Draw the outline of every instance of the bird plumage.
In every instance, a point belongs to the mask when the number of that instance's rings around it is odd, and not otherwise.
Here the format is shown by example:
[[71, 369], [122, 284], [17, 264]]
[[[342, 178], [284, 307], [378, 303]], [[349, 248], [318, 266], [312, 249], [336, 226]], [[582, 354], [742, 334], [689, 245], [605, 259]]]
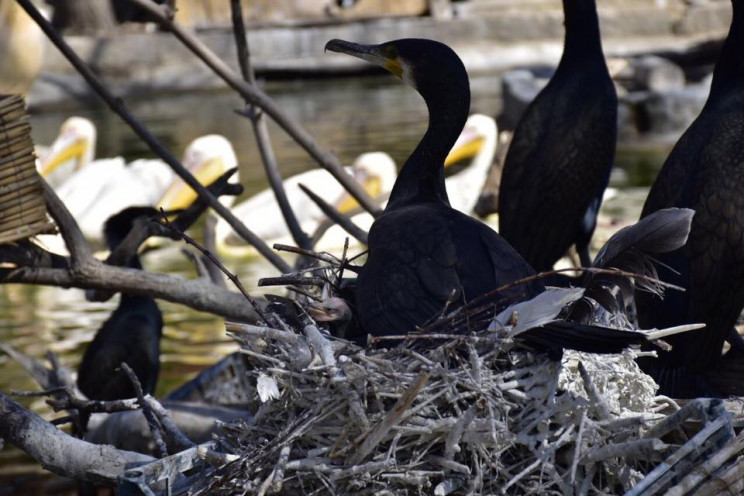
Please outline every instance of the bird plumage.
[[[470, 92], [467, 74], [458, 56], [446, 45], [431, 40], [405, 39], [372, 46], [365, 46], [337, 40], [327, 43], [327, 49], [357, 56], [382, 65], [412, 86], [423, 96], [429, 110], [429, 126], [423, 138], [401, 169], [384, 212], [373, 224], [369, 234], [369, 256], [357, 279], [356, 300], [361, 325], [365, 332], [378, 336], [409, 332], [438, 316], [447, 305], [453, 308], [503, 284], [534, 273], [521, 257], [490, 227], [450, 207], [444, 181], [444, 160], [457, 139], [466, 121], [470, 104]], [[516, 288], [503, 296], [539, 291], [541, 283]]]
[[[146, 295], [122, 294], [118, 307], [97, 332], [93, 340], [87, 348], [78, 370], [77, 385], [88, 398], [98, 400], [112, 400], [136, 397], [134, 387], [126, 374], [121, 368], [121, 363], [126, 362], [133, 370], [146, 394], [152, 394], [155, 389], [159, 371], [160, 342], [163, 324], [162, 315], [154, 299]], [[142, 217], [156, 217], [160, 214], [156, 209], [149, 207], [131, 207], [108, 219], [105, 226], [105, 235], [110, 249], [115, 248], [126, 236], [136, 220]], [[134, 255], [126, 266], [136, 269], [142, 269], [138, 256]]]
[[674, 206], [694, 209], [695, 213], [688, 243], [684, 248], [658, 258], [673, 270], [660, 272], [670, 281], [687, 289], [684, 293], [671, 293], [663, 300], [652, 295], [638, 295], [639, 323], [645, 327], [660, 327], [701, 321], [707, 325], [705, 329], [667, 338], [673, 347], [671, 352], [661, 353], [658, 359], [642, 359], [641, 364], [660, 384], [662, 393], [678, 397], [690, 397], [715, 394], [700, 376], [720, 361], [724, 341], [731, 335], [734, 325], [744, 306], [744, 89], [744, 67], [741, 53], [744, 48], [744, 1], [733, 0], [733, 18], [730, 30], [716, 63], [710, 95], [701, 113], [676, 144], [652, 187], [642, 213], [644, 217], [661, 208]]
[[616, 147], [617, 123], [617, 96], [603, 57], [595, 0], [564, 0], [565, 25], [566, 29], [563, 55], [555, 73], [548, 84], [528, 107], [516, 128], [506, 157], [500, 186], [499, 207], [499, 232], [538, 272], [548, 270], [575, 243], [585, 265], [589, 263], [587, 248], [594, 229], [603, 192], [607, 185]]

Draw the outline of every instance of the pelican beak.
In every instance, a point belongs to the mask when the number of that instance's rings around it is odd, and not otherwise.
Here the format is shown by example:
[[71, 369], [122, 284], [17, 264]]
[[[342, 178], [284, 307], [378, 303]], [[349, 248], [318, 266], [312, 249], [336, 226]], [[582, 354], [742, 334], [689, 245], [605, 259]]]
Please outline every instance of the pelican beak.
[[82, 159], [89, 147], [89, 143], [87, 139], [76, 135], [72, 135], [67, 137], [63, 137], [57, 140], [41, 160], [42, 166], [40, 173], [43, 177], [47, 177], [55, 170], [63, 164], [71, 160], [75, 160], [75, 170], [79, 170], [82, 164]]
[[[368, 175], [365, 177], [357, 180], [361, 183], [364, 190], [369, 194], [371, 198], [378, 198], [382, 193], [382, 183], [380, 177], [376, 175]], [[359, 205], [355, 198], [346, 191], [340, 198], [336, 205], [337, 210], [342, 214], [346, 214], [359, 207]]]
[[368, 61], [385, 69], [399, 78], [403, 78], [404, 70], [403, 64], [399, 57], [396, 49], [392, 44], [368, 45], [364, 45], [337, 39], [333, 39], [326, 44], [325, 50], [347, 54]]
[[461, 161], [475, 157], [482, 150], [485, 143], [485, 137], [475, 133], [473, 131], [466, 128], [460, 136], [451, 150], [445, 159], [444, 166], [448, 167]]
[[[163, 195], [157, 207], [167, 210], [178, 210], [187, 208], [197, 197], [197, 193], [182, 180], [178, 178]], [[204, 162], [198, 165], [192, 172], [201, 185], [208, 185], [220, 177], [225, 171], [225, 167], [222, 158], [217, 157]]]

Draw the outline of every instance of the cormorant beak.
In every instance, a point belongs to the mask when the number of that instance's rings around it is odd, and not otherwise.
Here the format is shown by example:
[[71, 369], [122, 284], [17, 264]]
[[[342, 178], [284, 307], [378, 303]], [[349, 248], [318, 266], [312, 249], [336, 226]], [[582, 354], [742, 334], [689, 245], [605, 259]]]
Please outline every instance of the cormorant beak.
[[[187, 208], [197, 197], [197, 193], [190, 188], [182, 179], [176, 178], [175, 182], [166, 190], [157, 207], [167, 210], [178, 210]], [[220, 177], [225, 171], [224, 163], [221, 157], [216, 157], [202, 163], [194, 165], [188, 164], [184, 164], [186, 168], [190, 170], [196, 179], [203, 185], [208, 185]]]
[[326, 44], [325, 50], [347, 54], [365, 60], [382, 67], [399, 78], [403, 78], [404, 70], [404, 65], [400, 59], [394, 46], [388, 43], [377, 45], [364, 45], [337, 39], [333, 39]]
[[69, 133], [65, 136], [61, 136], [51, 147], [44, 156], [42, 160], [42, 165], [40, 173], [42, 177], [47, 177], [55, 170], [63, 164], [71, 160], [75, 160], [75, 170], [81, 169], [82, 159], [89, 147], [89, 143], [87, 139], [74, 133]]

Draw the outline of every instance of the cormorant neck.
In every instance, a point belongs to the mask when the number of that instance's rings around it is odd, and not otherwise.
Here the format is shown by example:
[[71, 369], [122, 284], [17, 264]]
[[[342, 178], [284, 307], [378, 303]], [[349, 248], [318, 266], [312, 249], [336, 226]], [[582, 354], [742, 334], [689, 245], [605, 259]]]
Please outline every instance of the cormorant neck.
[[[565, 67], [586, 66], [588, 62], [598, 59], [602, 59], [602, 67], [605, 67], [602, 49], [598, 14], [596, 9], [595, 0], [563, 0], [565, 32], [563, 54], [558, 67], [558, 71]], [[573, 70], [569, 68], [564, 70]]]
[[716, 61], [710, 93], [709, 101], [727, 95], [730, 91], [741, 92], [744, 87], [744, 0], [732, 0], [733, 14], [729, 32]]
[[464, 84], [446, 91], [420, 92], [426, 101], [429, 113], [429, 125], [425, 135], [402, 167], [391, 193], [387, 209], [394, 208], [413, 202], [417, 203], [437, 201], [449, 205], [444, 179], [444, 161], [463, 129], [470, 109], [470, 95], [469, 84], [465, 75]]

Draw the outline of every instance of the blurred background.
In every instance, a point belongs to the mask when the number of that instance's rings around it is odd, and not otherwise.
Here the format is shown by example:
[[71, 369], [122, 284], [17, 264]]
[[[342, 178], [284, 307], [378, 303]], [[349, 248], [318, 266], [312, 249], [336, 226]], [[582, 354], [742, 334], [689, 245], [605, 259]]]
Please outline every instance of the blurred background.
[[[563, 18], [561, 0], [243, 0], [252, 63], [262, 88], [324, 147], [346, 164], [365, 151], [386, 151], [400, 167], [426, 129], [426, 109], [419, 95], [393, 78], [352, 57], [324, 53], [324, 44], [333, 37], [370, 44], [404, 37], [432, 38], [449, 44], [462, 58], [470, 75], [473, 98], [471, 110], [497, 118], [500, 131], [512, 130], [527, 105], [549, 78], [563, 51]], [[649, 187], [674, 143], [704, 105], [717, 52], [728, 29], [732, 9], [728, 0], [597, 0], [604, 49], [620, 98], [618, 151], [611, 181], [614, 196], [605, 202], [596, 237], [604, 238], [620, 226], [636, 220]], [[73, 48], [177, 157], [195, 137], [215, 133], [228, 137], [237, 153], [245, 198], [267, 187], [249, 120], [235, 113], [244, 102], [170, 34], [159, 29], [143, 11], [127, 0], [53, 0], [36, 2]], [[51, 145], [65, 119], [74, 115], [90, 118], [98, 130], [95, 157], [150, 158], [152, 152], [99, 100], [61, 54], [44, 37], [12, 0], [0, 0], [0, 93], [26, 92], [36, 145]], [[39, 359], [49, 348], [61, 355], [64, 364], [75, 368], [87, 343], [118, 302], [89, 303], [81, 290], [12, 285], [0, 285], [0, 339]], [[157, 391], [164, 393], [235, 348], [225, 336], [222, 319], [161, 301], [165, 322], [161, 377]], [[177, 0], [175, 20], [195, 33], [228, 64], [238, 70], [229, 0]], [[0, 495], [55, 493], [57, 487], [38, 475], [43, 471], [7, 447], [0, 451]], [[302, 149], [271, 121], [269, 125], [279, 165], [285, 177], [317, 167]], [[192, 265], [173, 247], [143, 257], [146, 268], [194, 278]], [[246, 286], [253, 288], [259, 277], [276, 274], [274, 268], [254, 256], [229, 261]], [[0, 355], [0, 391], [34, 389], [34, 384], [18, 366]], [[50, 416], [40, 400], [32, 407]]]

